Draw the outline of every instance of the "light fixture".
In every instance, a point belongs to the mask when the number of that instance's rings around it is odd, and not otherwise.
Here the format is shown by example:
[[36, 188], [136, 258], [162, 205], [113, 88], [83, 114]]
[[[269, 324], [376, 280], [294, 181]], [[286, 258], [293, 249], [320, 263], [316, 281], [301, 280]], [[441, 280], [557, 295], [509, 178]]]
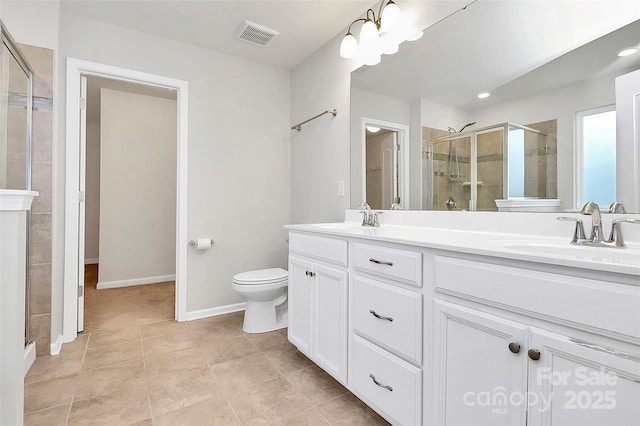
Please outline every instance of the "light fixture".
[[[407, 29], [407, 25], [403, 25], [400, 9], [393, 0], [382, 0], [377, 16], [373, 9], [367, 9], [365, 17], [354, 20], [349, 26], [340, 46], [340, 55], [345, 59], [358, 58], [366, 65], [374, 65], [380, 62], [382, 54], [393, 54], [397, 52], [400, 44], [406, 40], [416, 40], [421, 37], [422, 33], [411, 34]], [[351, 26], [357, 22], [363, 22], [358, 42], [351, 32]]]
[[630, 56], [631, 55], [636, 53], [638, 49], [634, 48], [627, 48], [625, 49], [620, 51], [617, 55], [620, 57]]
[[486, 92], [484, 92], [479, 94], [476, 96], [480, 99], [484, 99], [489, 97], [490, 95], [490, 93]]
[[366, 125], [366, 130], [372, 133], [376, 133], [381, 130], [381, 128], [376, 126]]

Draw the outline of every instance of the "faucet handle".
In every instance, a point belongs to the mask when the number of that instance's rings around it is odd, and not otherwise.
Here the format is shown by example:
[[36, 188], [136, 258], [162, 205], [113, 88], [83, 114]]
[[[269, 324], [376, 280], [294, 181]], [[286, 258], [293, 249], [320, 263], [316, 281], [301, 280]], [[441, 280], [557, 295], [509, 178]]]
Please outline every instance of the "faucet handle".
[[609, 213], [626, 213], [626, 211], [622, 203], [618, 201], [614, 201], [610, 206], [609, 209]]
[[612, 221], [612, 226], [611, 231], [608, 242], [611, 243], [615, 243], [615, 246], [621, 248], [626, 246], [624, 243], [621, 230], [620, 223], [629, 223], [640, 224], [640, 219], [626, 218], [622, 218], [620, 219], [616, 219]]
[[564, 217], [557, 217], [557, 220], [564, 221], [571, 221], [576, 222], [576, 224], [573, 236], [571, 243], [574, 244], [579, 240], [586, 240], [586, 235], [584, 229], [582, 220], [574, 217], [568, 217], [562, 216]]

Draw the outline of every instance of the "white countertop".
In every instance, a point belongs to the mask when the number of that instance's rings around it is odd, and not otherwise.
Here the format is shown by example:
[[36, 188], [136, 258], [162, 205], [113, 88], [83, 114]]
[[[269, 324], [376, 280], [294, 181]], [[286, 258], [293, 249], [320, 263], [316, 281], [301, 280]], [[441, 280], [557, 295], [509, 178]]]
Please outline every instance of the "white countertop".
[[284, 226], [289, 230], [308, 232], [332, 236], [347, 237], [411, 245], [415, 246], [524, 261], [640, 276], [640, 243], [627, 243], [628, 248], [609, 248], [570, 245], [570, 231], [563, 237], [555, 237], [549, 236], [450, 229], [433, 227], [390, 225], [383, 224], [379, 227], [363, 227], [357, 222], [342, 222], [331, 224], [305, 224]]

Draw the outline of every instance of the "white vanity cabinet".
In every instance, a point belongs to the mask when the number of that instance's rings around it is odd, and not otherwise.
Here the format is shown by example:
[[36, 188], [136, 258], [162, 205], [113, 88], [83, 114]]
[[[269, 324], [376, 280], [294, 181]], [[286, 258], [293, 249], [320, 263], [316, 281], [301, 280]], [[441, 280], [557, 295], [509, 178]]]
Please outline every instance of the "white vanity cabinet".
[[350, 318], [349, 389], [356, 395], [394, 424], [403, 425], [416, 425], [422, 423], [423, 297], [420, 291], [422, 284], [422, 255], [419, 251], [400, 249], [393, 247], [352, 242], [351, 246], [352, 260], [350, 279]]
[[347, 262], [347, 244], [345, 240], [313, 236], [291, 232], [290, 237], [289, 278], [288, 290], [289, 294], [289, 319], [288, 338], [298, 349], [339, 381], [346, 385], [347, 363], [347, 325], [348, 275], [346, 270]]
[[436, 256], [435, 288], [446, 300], [434, 299], [434, 346], [432, 423], [440, 425], [632, 425], [640, 419], [640, 354], [632, 344], [640, 339], [640, 322], [630, 321], [640, 315], [640, 290], [635, 286], [462, 259]]

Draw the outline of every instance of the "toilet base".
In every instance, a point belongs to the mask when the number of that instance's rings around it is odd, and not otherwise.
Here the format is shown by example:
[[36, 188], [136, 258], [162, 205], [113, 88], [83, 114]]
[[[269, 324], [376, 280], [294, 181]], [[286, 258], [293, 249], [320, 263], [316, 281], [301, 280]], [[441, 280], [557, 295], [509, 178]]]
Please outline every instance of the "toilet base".
[[285, 299], [284, 303], [274, 307], [274, 302], [247, 301], [243, 325], [243, 331], [246, 333], [261, 333], [270, 332], [288, 327], [288, 311], [287, 300]]

